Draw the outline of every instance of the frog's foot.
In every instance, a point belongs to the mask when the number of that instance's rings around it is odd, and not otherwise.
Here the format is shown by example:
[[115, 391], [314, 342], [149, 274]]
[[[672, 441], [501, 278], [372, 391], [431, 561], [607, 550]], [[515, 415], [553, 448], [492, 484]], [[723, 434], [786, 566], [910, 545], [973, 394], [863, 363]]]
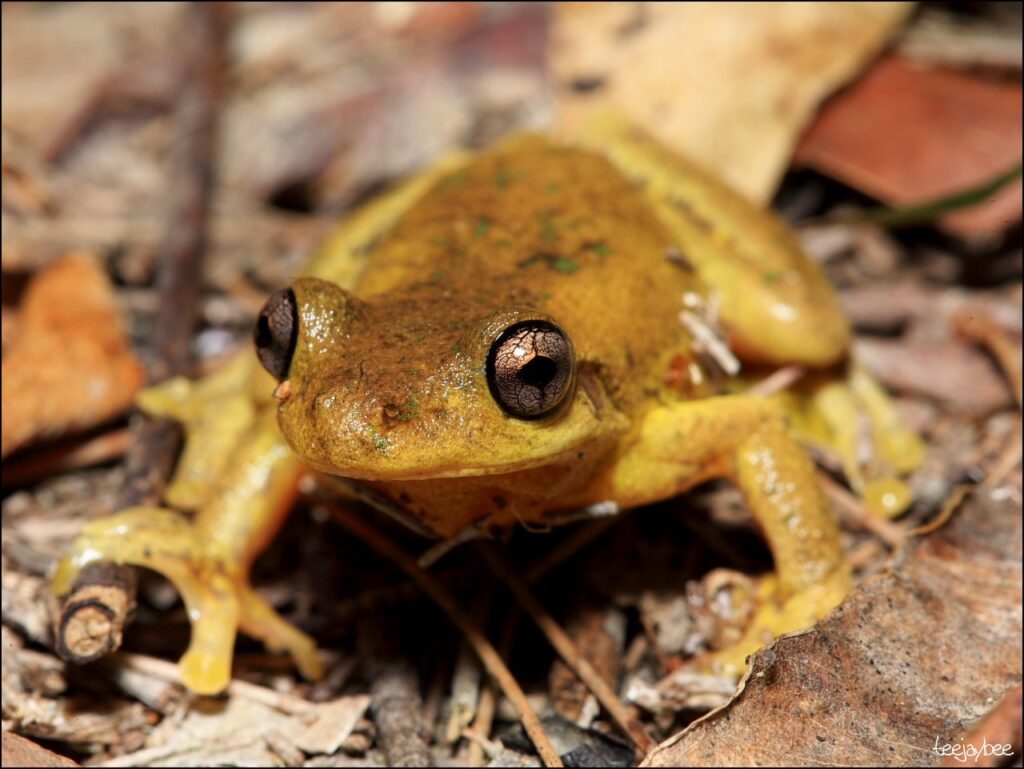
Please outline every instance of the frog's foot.
[[763, 578], [758, 585], [755, 596], [738, 596], [739, 600], [755, 600], [757, 605], [753, 618], [737, 641], [723, 648], [698, 657], [688, 666], [700, 672], [727, 676], [738, 679], [745, 671], [747, 658], [754, 652], [766, 645], [779, 635], [809, 628], [839, 604], [850, 590], [850, 581], [847, 570], [842, 567], [827, 578], [788, 596], [780, 594], [777, 578], [773, 575]]
[[158, 508], [136, 507], [87, 525], [71, 550], [59, 563], [52, 587], [59, 596], [68, 592], [81, 568], [89, 563], [102, 560], [145, 567], [158, 572], [170, 580], [182, 596], [192, 625], [191, 643], [179, 666], [183, 681], [187, 687], [201, 694], [215, 694], [224, 690], [230, 680], [234, 641], [238, 628], [260, 639], [272, 650], [288, 650], [305, 677], [318, 678], [323, 674], [313, 641], [288, 623], [248, 584], [248, 570], [210, 551], [189, 520], [174, 511]]
[[872, 513], [892, 519], [905, 512], [912, 502], [912, 494], [902, 478], [920, 465], [925, 454], [921, 438], [903, 425], [889, 397], [867, 372], [852, 364], [845, 378], [811, 383], [800, 398], [784, 400], [798, 430], [806, 441], [823, 446], [836, 454], [841, 462], [844, 474], [853, 489]]

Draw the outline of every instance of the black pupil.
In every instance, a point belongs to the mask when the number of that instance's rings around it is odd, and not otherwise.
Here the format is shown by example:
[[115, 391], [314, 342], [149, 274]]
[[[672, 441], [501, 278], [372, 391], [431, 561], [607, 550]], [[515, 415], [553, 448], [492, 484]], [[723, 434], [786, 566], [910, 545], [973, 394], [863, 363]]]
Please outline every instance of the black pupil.
[[519, 374], [521, 381], [525, 384], [543, 390], [555, 377], [558, 371], [557, 364], [549, 357], [537, 356], [521, 368]]
[[256, 333], [256, 345], [261, 348], [272, 346], [274, 340], [267, 315], [261, 315], [258, 319]]

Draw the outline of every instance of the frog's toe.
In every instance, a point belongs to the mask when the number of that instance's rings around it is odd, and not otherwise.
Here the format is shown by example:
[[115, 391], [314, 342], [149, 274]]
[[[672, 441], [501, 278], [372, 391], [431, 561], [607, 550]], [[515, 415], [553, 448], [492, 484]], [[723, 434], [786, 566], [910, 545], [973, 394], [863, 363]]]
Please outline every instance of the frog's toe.
[[240, 594], [241, 606], [240, 627], [245, 633], [263, 641], [268, 648], [274, 651], [287, 651], [304, 677], [310, 680], [320, 680], [324, 674], [323, 666], [317, 654], [317, 647], [313, 640], [279, 615], [265, 599], [248, 586], [243, 586]]
[[832, 379], [823, 384], [814, 384], [805, 407], [798, 407], [791, 415], [805, 440], [826, 446], [840, 459], [846, 479], [871, 512], [887, 518], [893, 518], [905, 512], [913, 501], [911, 492], [902, 478], [920, 465], [924, 457], [924, 446], [919, 436], [904, 426], [889, 396], [868, 374], [853, 364], [844, 379]]
[[231, 675], [231, 660], [190, 649], [179, 661], [179, 670], [182, 681], [189, 690], [201, 695], [215, 695], [224, 691], [230, 681]]
[[894, 476], [884, 476], [866, 481], [862, 494], [865, 506], [872, 512], [885, 518], [895, 518], [907, 510], [913, 502], [913, 494], [909, 486], [902, 480]]
[[780, 635], [810, 628], [839, 604], [849, 592], [850, 581], [847, 569], [838, 569], [825, 579], [786, 597], [779, 596], [776, 577], [772, 576], [764, 578], [758, 590], [758, 606], [751, 621], [737, 642], [695, 659], [692, 666], [699, 671], [739, 678], [745, 670], [748, 657]]

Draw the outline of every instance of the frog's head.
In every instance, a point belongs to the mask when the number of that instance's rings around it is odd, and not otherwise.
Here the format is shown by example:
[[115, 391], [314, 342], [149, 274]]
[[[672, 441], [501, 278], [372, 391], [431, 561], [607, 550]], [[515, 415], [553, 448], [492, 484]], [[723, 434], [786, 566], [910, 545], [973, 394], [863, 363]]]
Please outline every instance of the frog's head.
[[279, 400], [279, 424], [287, 441], [304, 461], [320, 470], [349, 477], [377, 480], [401, 480], [501, 473], [542, 465], [582, 452], [608, 431], [614, 412], [599, 413], [593, 398], [597, 380], [582, 388], [573, 341], [557, 320], [527, 306], [499, 307], [478, 300], [459, 307], [455, 298], [438, 289], [379, 296], [364, 302], [326, 280], [302, 278], [270, 298], [261, 313], [255, 333], [257, 352], [265, 368], [282, 382], [274, 393]]

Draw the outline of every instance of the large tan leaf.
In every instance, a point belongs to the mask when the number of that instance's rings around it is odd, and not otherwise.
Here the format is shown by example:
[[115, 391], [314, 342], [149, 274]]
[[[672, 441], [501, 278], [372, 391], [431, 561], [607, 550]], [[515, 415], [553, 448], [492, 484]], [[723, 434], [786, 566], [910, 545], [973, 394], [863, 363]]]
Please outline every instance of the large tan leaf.
[[558, 124], [570, 134], [593, 109], [612, 109], [628, 116], [667, 143], [712, 170], [755, 201], [767, 202], [788, 165], [792, 147], [822, 99], [855, 76], [897, 30], [913, 6], [909, 3], [653, 3], [560, 3], [555, 12], [550, 52], [552, 68], [559, 83]]

